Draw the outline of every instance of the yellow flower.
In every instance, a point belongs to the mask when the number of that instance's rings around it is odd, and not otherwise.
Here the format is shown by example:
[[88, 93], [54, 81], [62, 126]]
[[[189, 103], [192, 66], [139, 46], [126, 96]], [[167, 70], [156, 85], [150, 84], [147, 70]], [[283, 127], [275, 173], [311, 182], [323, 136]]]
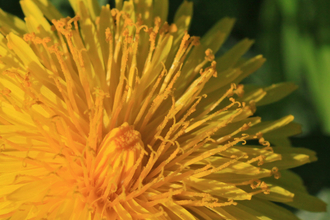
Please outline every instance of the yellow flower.
[[[69, 0], [77, 16], [65, 19], [47, 0], [21, 0], [21, 6], [26, 17], [25, 22], [4, 12], [0, 12], [1, 97], [0, 120], [1, 149], [0, 156], [0, 215], [1, 219], [166, 219], [296, 219], [293, 214], [272, 202], [282, 202], [294, 207], [314, 211], [321, 211], [325, 209], [324, 203], [308, 195], [299, 177], [286, 169], [301, 165], [315, 160], [314, 151], [290, 146], [287, 137], [300, 132], [300, 127], [292, 121], [294, 116], [288, 116], [276, 121], [262, 122], [259, 117], [253, 117], [256, 107], [276, 101], [285, 96], [295, 89], [295, 85], [288, 83], [277, 84], [266, 88], [239, 85], [240, 81], [260, 67], [266, 59], [259, 55], [246, 61], [241, 57], [252, 44], [252, 40], [245, 39], [219, 58], [214, 57], [231, 30], [234, 20], [229, 18], [222, 19], [200, 40], [187, 34], [192, 12], [192, 3], [184, 2], [179, 9], [171, 25], [166, 22], [168, 4], [167, 0], [140, 0], [128, 1], [116, 0], [116, 9], [110, 9], [109, 5], [100, 7], [96, 0]], [[250, 145], [254, 139], [259, 141], [260, 145]]]

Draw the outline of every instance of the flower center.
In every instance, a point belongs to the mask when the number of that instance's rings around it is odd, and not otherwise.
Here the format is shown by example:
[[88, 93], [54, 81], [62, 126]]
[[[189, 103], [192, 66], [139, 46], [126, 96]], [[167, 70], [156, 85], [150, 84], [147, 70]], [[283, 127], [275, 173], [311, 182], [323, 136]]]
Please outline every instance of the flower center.
[[144, 153], [144, 146], [139, 132], [133, 129], [134, 128], [125, 122], [120, 126], [110, 131], [103, 139], [96, 157], [96, 163], [94, 175], [95, 185], [101, 197], [112, 198], [112, 194], [116, 192], [117, 194], [125, 190], [126, 191], [129, 187], [141, 168], [141, 163]]

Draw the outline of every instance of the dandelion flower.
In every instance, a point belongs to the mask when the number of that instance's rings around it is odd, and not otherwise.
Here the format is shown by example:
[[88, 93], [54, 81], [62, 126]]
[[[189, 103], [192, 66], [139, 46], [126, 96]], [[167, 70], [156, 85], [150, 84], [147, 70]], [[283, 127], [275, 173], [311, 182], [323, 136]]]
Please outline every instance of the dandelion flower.
[[[254, 42], [244, 39], [222, 56], [215, 58], [214, 54], [218, 51], [233, 26], [234, 20], [229, 18], [221, 19], [202, 39], [186, 34], [192, 15], [192, 3], [184, 1], [175, 16], [173, 25], [166, 22], [168, 5], [167, 0], [144, 1], [140, 0], [128, 1], [116, 0], [116, 8], [110, 9], [109, 5], [100, 7], [96, 0], [70, 0], [76, 16], [64, 18], [47, 0], [21, 0], [25, 21], [0, 11], [0, 51], [1, 59], [0, 92], [1, 96], [0, 119], [1, 150], [0, 155], [0, 215], [1, 219], [172, 219], [297, 219], [293, 214], [272, 202], [281, 202], [294, 207], [314, 211], [321, 211], [326, 208], [322, 202], [307, 194], [300, 178], [287, 169], [316, 160], [315, 153], [309, 150], [290, 146], [287, 137], [300, 132], [300, 126], [293, 122], [293, 115], [274, 121], [261, 122], [261, 118], [253, 116], [257, 106], [277, 101], [295, 89], [295, 85], [288, 83], [277, 84], [264, 88], [239, 84], [241, 80], [259, 68], [265, 60], [261, 55], [248, 60], [240, 58]], [[251, 140], [257, 140], [260, 144], [251, 145]]]

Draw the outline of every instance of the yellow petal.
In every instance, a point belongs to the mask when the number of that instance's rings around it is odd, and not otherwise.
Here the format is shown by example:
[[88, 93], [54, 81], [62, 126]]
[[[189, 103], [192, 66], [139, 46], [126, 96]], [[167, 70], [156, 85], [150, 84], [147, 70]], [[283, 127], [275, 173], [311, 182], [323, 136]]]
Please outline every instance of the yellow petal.
[[58, 207], [57, 215], [56, 217], [60, 219], [70, 219], [73, 213], [75, 204], [77, 199], [78, 198], [73, 197], [68, 199], [67, 199], [63, 201], [59, 208]]
[[245, 39], [244, 39], [241, 41], [232, 48], [222, 56], [216, 59], [217, 65], [217, 71], [221, 72], [225, 70], [234, 66], [241, 57], [241, 56], [245, 54], [252, 45], [254, 42], [253, 40]]
[[[190, 206], [192, 207], [187, 207], [187, 209], [192, 211], [196, 218], [206, 220], [223, 220], [225, 219], [225, 215], [222, 213], [217, 212], [213, 210], [211, 212], [211, 208], [209, 209], [205, 207], [198, 207]], [[227, 219], [233, 219], [227, 216], [226, 215]]]
[[308, 149], [303, 148], [291, 147], [281, 147], [275, 146], [277, 147], [273, 147], [275, 153], [281, 154], [282, 155], [282, 159], [280, 161], [276, 161], [272, 163], [266, 164], [263, 165], [263, 167], [270, 169], [273, 167], [276, 167], [281, 170], [282, 169], [287, 169], [303, 165], [304, 164], [309, 163], [316, 160], [315, 152]]
[[[240, 201], [238, 205], [236, 207], [255, 216], [254, 218], [265, 220], [263, 219], [279, 219], [294, 220], [298, 220], [298, 218], [292, 213], [286, 209], [267, 201], [261, 200], [257, 198], [255, 198], [249, 201]], [[242, 217], [238, 219], [249, 219], [247, 218]], [[227, 207], [224, 207], [225, 210], [227, 210]], [[231, 208], [228, 205], [228, 209]], [[234, 213], [230, 212], [228, 213], [232, 214]], [[232, 210], [235, 211], [235, 209]]]
[[175, 14], [174, 19], [174, 23], [178, 23], [180, 19], [182, 19], [184, 17], [192, 17], [193, 9], [193, 2], [183, 1], [181, 5], [179, 7]]
[[0, 10], [0, 30], [3, 35], [6, 35], [10, 33], [10, 32], [14, 32], [16, 34], [22, 35], [26, 33], [27, 31], [26, 26], [24, 21], [23, 21], [19, 18], [15, 16], [5, 12], [1, 9]]
[[[214, 25], [213, 25], [211, 29], [207, 31], [207, 33], [203, 36], [202, 41], [204, 43], [208, 42], [209, 40], [213, 38], [212, 36], [218, 32], [224, 34], [224, 40], [227, 38], [233, 27], [235, 22], [235, 19], [226, 17], [220, 20]], [[214, 53], [216, 52], [215, 50]]]
[[93, 21], [95, 21], [96, 17], [100, 16], [101, 8], [98, 1], [92, 0], [84, 0], [85, 4], [89, 10], [89, 12]]
[[269, 190], [269, 194], [266, 194], [260, 193], [254, 196], [259, 198], [265, 200], [267, 200], [271, 201], [284, 203], [293, 201], [295, 194], [285, 188], [284, 188], [280, 186], [276, 186], [269, 184], [266, 181]]
[[27, 17], [31, 16], [35, 18], [44, 29], [48, 31], [51, 27], [49, 23], [44, 16], [42, 11], [41, 10], [35, 3], [33, 0], [22, 0], [20, 2], [24, 15]]
[[267, 94], [262, 98], [262, 100], [257, 102], [257, 105], [266, 105], [277, 101], [282, 99], [297, 89], [297, 87], [294, 83], [286, 82], [284, 83], [275, 84], [271, 86], [264, 89]]
[[160, 44], [155, 50], [150, 67], [142, 77], [140, 86], [143, 88], [148, 88], [149, 85], [157, 78], [161, 71], [163, 67], [162, 63], [165, 63], [171, 49], [173, 41], [173, 36], [169, 35], [167, 35]]
[[122, 9], [123, 1], [124, 0], [115, 0], [115, 7], [119, 10], [121, 10]]
[[154, 3], [154, 14], [155, 18], [156, 16], [160, 17], [162, 21], [166, 21], [167, 19], [168, 14], [169, 2], [168, 0], [155, 0]]
[[262, 122], [250, 128], [246, 131], [242, 132], [252, 136], [251, 137], [251, 138], [255, 136], [256, 134], [260, 132], [263, 134], [270, 132], [270, 131], [278, 129], [290, 123], [295, 118], [291, 115], [289, 115], [275, 121]]
[[263, 55], [259, 55], [255, 57], [250, 59], [243, 64], [244, 65], [239, 66], [239, 67], [242, 72], [242, 73], [238, 78], [234, 80], [234, 83], [238, 83], [249, 75], [254, 72], [261, 67], [266, 60], [266, 59], [261, 56]]
[[221, 182], [217, 180], [213, 180], [197, 178], [195, 179], [192, 178], [186, 182], [186, 184], [201, 191], [202, 192], [209, 193], [212, 195], [224, 198], [236, 200], [250, 200], [252, 196], [252, 195], [239, 188], [238, 188], [234, 185], [229, 184]]
[[116, 211], [118, 215], [119, 219], [124, 220], [133, 220], [132, 216], [128, 213], [130, 212], [127, 212], [125, 208], [119, 203], [115, 206], [114, 207], [114, 208]]
[[271, 139], [283, 137], [288, 137], [302, 133], [301, 132], [301, 125], [297, 123], [293, 122], [290, 122], [290, 123], [277, 129], [268, 132], [264, 135], [263, 136], [266, 140], [269, 138]]
[[36, 181], [29, 183], [25, 184], [19, 188], [12, 192], [6, 196], [6, 199], [14, 202], [23, 201], [33, 201], [34, 198], [40, 196], [40, 194], [45, 194], [45, 190], [49, 188], [50, 187], [50, 183], [48, 183], [45, 181]]
[[[223, 88], [221, 87], [227, 86], [232, 82], [243, 73], [242, 72], [240, 69], [236, 68], [236, 69], [229, 68], [225, 70], [220, 72], [219, 72], [217, 77], [212, 79], [213, 80], [208, 81], [206, 85], [203, 89], [202, 93], [208, 94], [213, 92], [217, 90]], [[219, 97], [219, 92], [215, 92], [216, 96]]]
[[[101, 82], [100, 84], [101, 88], [105, 90], [105, 72], [104, 68], [105, 68], [102, 56], [101, 46], [97, 37], [97, 36], [94, 24], [92, 22], [89, 18], [84, 18], [80, 23], [82, 37], [85, 41], [85, 47], [87, 51], [88, 56], [89, 60], [84, 60], [84, 64], [87, 63], [91, 63], [94, 70], [94, 71], [98, 73], [94, 75], [98, 77], [97, 81]], [[80, 3], [80, 10], [86, 10], [84, 5]]]
[[[136, 15], [137, 15], [141, 14], [142, 18], [144, 24], [148, 26], [148, 27], [153, 26], [154, 21], [153, 10], [153, 0], [134, 0], [135, 7], [135, 11]], [[116, 0], [116, 5], [117, 7], [117, 3], [121, 8], [122, 6], [122, 0]], [[133, 0], [129, 0], [131, 1]], [[122, 11], [122, 8], [121, 9]]]
[[326, 209], [326, 204], [322, 201], [316, 197], [309, 195], [306, 189], [302, 180], [298, 175], [293, 172], [289, 170], [284, 170], [280, 172], [282, 176], [278, 179], [270, 178], [265, 179], [266, 182], [271, 184], [278, 185], [283, 187], [294, 194], [293, 201], [291, 202], [287, 202], [286, 204], [299, 209], [302, 209], [313, 212], [324, 212]]
[[34, 128], [35, 126], [35, 125], [30, 115], [25, 112], [21, 112], [11, 105], [5, 102], [4, 101], [0, 107], [0, 111], [4, 119], [9, 122], [16, 125], [25, 125], [25, 126]]
[[243, 96], [237, 99], [237, 101], [242, 102], [249, 103], [251, 101], [258, 102], [263, 99], [266, 95], [267, 93], [261, 88], [259, 88], [249, 89], [249, 84], [248, 86], [244, 85], [244, 92]]
[[103, 60], [104, 62], [108, 60], [109, 53], [108, 48], [108, 44], [106, 44], [106, 36], [105, 32], [107, 28], [110, 28], [110, 30], [113, 30], [113, 22], [110, 10], [110, 5], [105, 5], [107, 6], [102, 6], [102, 8], [100, 14], [100, 19], [98, 25], [98, 40], [101, 46], [101, 48], [103, 56]]
[[38, 72], [41, 70], [41, 64], [39, 61], [39, 59], [35, 54], [31, 48], [23, 39], [12, 33], [10, 33], [7, 37], [8, 43], [10, 48], [12, 48], [16, 54], [26, 66], [32, 66], [38, 69], [37, 73]]
[[52, 3], [48, 0], [32, 0], [35, 5], [43, 12], [46, 18], [50, 21], [54, 19], [58, 20], [62, 18], [63, 16], [61, 14]]
[[[188, 211], [182, 206], [178, 205], [173, 202], [168, 202], [162, 205], [164, 205], [169, 211], [173, 213], [173, 214], [168, 213], [172, 220], [173, 219], [192, 220], [196, 220], [196, 218]], [[174, 214], [174, 216], [172, 215]]]
[[26, 204], [22, 204], [15, 212], [11, 217], [10, 219], [13, 220], [22, 220], [29, 219], [27, 218], [29, 213], [33, 206], [31, 205]]

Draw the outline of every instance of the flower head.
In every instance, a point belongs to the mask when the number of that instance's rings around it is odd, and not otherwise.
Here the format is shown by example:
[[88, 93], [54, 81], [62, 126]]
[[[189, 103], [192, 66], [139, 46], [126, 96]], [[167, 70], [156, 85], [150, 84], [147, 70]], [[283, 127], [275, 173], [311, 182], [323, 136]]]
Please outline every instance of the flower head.
[[[294, 215], [274, 203], [283, 202], [294, 207], [315, 211], [323, 211], [324, 204], [306, 193], [299, 177], [286, 169], [313, 161], [317, 158], [311, 150], [291, 147], [286, 138], [300, 132], [300, 127], [292, 121], [294, 116], [288, 116], [276, 121], [262, 122], [259, 117], [253, 117], [256, 106], [271, 103], [285, 96], [295, 89], [294, 84], [284, 83], [265, 88], [240, 85], [241, 80], [259, 68], [266, 60], [260, 55], [246, 61], [241, 58], [253, 42], [246, 38], [218, 59], [214, 56], [228, 35], [234, 23], [233, 19], [225, 18], [217, 23], [201, 40], [187, 34], [192, 12], [192, 3], [184, 2], [176, 13], [173, 24], [166, 23], [168, 0], [142, 1], [116, 1], [116, 8], [110, 9], [109, 5], [100, 7], [96, 0], [70, 0], [76, 15], [72, 18], [65, 18], [46, 0], [21, 0], [21, 6], [26, 17], [24, 22], [2, 11], [0, 15], [1, 28], [0, 43], [1, 66], [0, 85], [1, 96], [0, 121], [1, 148], [0, 157], [0, 216], [6, 219], [295, 219]], [[250, 145], [249, 140], [258, 140], [260, 144]]]

